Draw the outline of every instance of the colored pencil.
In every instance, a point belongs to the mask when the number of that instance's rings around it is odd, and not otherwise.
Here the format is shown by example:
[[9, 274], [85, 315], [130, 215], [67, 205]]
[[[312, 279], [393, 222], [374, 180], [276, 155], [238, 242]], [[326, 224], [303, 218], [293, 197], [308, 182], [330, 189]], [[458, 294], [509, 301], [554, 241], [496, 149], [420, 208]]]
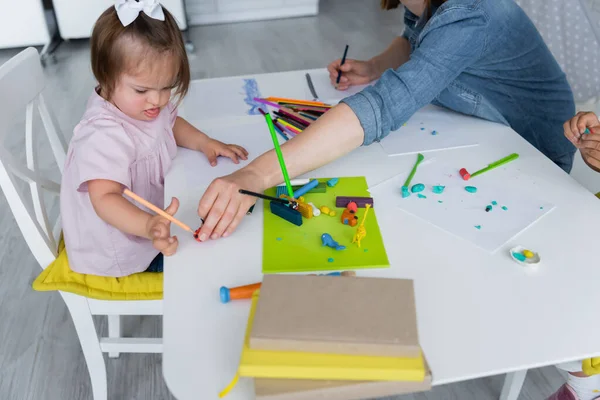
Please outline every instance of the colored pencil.
[[284, 103], [296, 104], [300, 105], [313, 106], [331, 108], [332, 106], [328, 104], [321, 102], [309, 101], [303, 100], [299, 100], [287, 98], [269, 97], [263, 100], [266, 100], [271, 102]]
[[280, 112], [276, 112], [273, 114], [277, 115], [279, 119], [285, 121], [289, 124], [301, 130], [305, 129], [308, 125], [302, 122], [300, 122], [294, 119], [289, 117], [290, 116]]
[[266, 195], [246, 190], [242, 189], [239, 189], [239, 193], [256, 197], [266, 200], [278, 202], [286, 205], [290, 203], [290, 200], [283, 198], [279, 198]]
[[275, 120], [273, 122], [276, 128], [277, 128], [291, 138], [291, 137], [295, 136], [295, 133], [285, 128], [279, 121]]
[[265, 116], [269, 129], [273, 143], [278, 159], [284, 180], [286, 184], [287, 191], [290, 198], [293, 198], [293, 191], [283, 156], [276, 136], [273, 122], [268, 112]]
[[254, 101], [256, 101], [263, 104], [279, 109], [281, 106], [278, 104], [264, 99], [258, 98], [254, 98]]
[[294, 111], [286, 107], [281, 107], [279, 111], [281, 113], [288, 116], [288, 117], [293, 119], [305, 125], [310, 125], [313, 121], [307, 118], [302, 116]]
[[[343, 65], [344, 65], [349, 47], [349, 45], [346, 45], [341, 62], [340, 67]], [[342, 72], [341, 67], [338, 72], [337, 80], [336, 81], [336, 85], [339, 85], [342, 74]]]
[[314, 121], [317, 120], [317, 117], [314, 116], [306, 113], [300, 112], [299, 111], [299, 115], [301, 115], [305, 117], [306, 118], [310, 119]]
[[307, 112], [309, 111], [318, 113], [322, 114], [329, 110], [329, 108], [320, 107], [312, 106], [296, 105], [288, 103], [281, 103], [280, 105], [293, 109], [293, 110]]
[[128, 189], [124, 189], [124, 193], [126, 196], [143, 205], [157, 214], [177, 225], [183, 229], [192, 233], [195, 231], [185, 224], [151, 203], [132, 192]]
[[294, 131], [289, 128], [288, 127], [281, 124], [281, 121], [277, 121], [281, 126], [286, 133], [287, 134], [291, 137], [293, 137], [297, 135], [303, 131]]
[[286, 121], [280, 118], [279, 117], [278, 122], [282, 125], [296, 134], [298, 134], [302, 132], [302, 129], [299, 129], [295, 127], [296, 126], [290, 124]]
[[[285, 141], [289, 140], [289, 139], [285, 133], [283, 133], [283, 131], [276, 126], [274, 127], [278, 134], [280, 134]], [[266, 116], [266, 114], [264, 110], [261, 109], [263, 108], [258, 108], [259, 112], [264, 116]]]

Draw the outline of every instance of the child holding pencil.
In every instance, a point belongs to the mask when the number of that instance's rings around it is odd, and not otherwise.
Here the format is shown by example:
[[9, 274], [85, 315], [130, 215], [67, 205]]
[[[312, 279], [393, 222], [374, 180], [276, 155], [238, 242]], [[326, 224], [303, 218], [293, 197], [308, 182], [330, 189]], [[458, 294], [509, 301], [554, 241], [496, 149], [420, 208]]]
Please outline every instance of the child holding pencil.
[[[558, 391], [551, 395], [547, 400], [591, 400], [600, 399], [600, 371], [597, 367], [593, 368], [595, 359], [562, 363], [556, 367], [568, 372], [567, 382], [558, 389]], [[580, 151], [585, 162], [595, 171], [600, 172], [600, 122], [598, 116], [592, 112], [581, 112], [563, 124], [565, 137], [571, 141]], [[588, 365], [587, 369], [584, 373], [584, 365]]]
[[[155, 0], [118, 0], [116, 5], [106, 10], [96, 22], [91, 39], [91, 64], [98, 85], [89, 98], [83, 118], [75, 128], [68, 152], [61, 187], [61, 213], [65, 243], [71, 269], [80, 273], [117, 277], [144, 271], [162, 272], [162, 256], [174, 254], [178, 246], [177, 236], [171, 236], [169, 219], [152, 214], [141, 204], [125, 198], [122, 193], [127, 189], [152, 204], [163, 209], [164, 179], [179, 146], [199, 151], [205, 154], [212, 166], [216, 165], [218, 156], [230, 157], [235, 163], [247, 158], [247, 151], [241, 147], [222, 143], [207, 136], [177, 115], [177, 106], [172, 101], [172, 90], [180, 100], [186, 94], [190, 80], [189, 65], [181, 33], [173, 16]], [[165, 211], [173, 216], [178, 208], [178, 199], [173, 199]]]
[[565, 135], [580, 151], [584, 160], [589, 167], [600, 173], [600, 122], [598, 116], [592, 112], [581, 112], [565, 123], [563, 127]]

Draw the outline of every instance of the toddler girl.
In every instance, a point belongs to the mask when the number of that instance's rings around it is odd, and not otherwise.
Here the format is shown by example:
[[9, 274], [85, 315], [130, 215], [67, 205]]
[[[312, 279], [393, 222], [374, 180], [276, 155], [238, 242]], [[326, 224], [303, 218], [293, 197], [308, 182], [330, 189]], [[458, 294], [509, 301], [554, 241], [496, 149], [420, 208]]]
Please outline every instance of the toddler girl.
[[[177, 106], [171, 102], [173, 91], [179, 101], [186, 95], [190, 80], [190, 71], [181, 33], [173, 16], [155, 0], [119, 0], [116, 5], [106, 10], [96, 22], [91, 39], [91, 65], [98, 85], [90, 96], [84, 116], [75, 129], [65, 164], [60, 197], [63, 232], [71, 269], [80, 273], [119, 277], [143, 271], [162, 271], [162, 255], [173, 255], [178, 245], [177, 236], [170, 236], [170, 224], [166, 219], [149, 213], [146, 208], [122, 197], [126, 188], [159, 207], [164, 207], [164, 179], [179, 146], [203, 152], [214, 167], [218, 156], [226, 156], [238, 164], [238, 158], [247, 159], [247, 152], [242, 147], [224, 144], [208, 137], [177, 115]], [[165, 211], [172, 215], [178, 210], [178, 199], [173, 199]]]

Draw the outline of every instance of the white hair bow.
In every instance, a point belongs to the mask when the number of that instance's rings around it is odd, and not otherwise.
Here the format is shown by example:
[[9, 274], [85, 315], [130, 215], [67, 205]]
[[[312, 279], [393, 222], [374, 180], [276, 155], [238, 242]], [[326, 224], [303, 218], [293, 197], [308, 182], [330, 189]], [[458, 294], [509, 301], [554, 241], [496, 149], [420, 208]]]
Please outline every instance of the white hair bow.
[[164, 21], [165, 18], [162, 7], [158, 0], [117, 0], [115, 7], [118, 17], [123, 26], [127, 26], [133, 22], [138, 17], [139, 13], [143, 11], [147, 15], [152, 18], [157, 20]]

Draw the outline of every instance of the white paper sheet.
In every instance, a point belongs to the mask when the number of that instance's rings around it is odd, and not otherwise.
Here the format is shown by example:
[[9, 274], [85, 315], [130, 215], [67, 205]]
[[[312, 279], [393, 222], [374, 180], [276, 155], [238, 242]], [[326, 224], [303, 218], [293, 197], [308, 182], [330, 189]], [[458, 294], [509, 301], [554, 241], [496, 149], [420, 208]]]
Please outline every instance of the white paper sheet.
[[481, 121], [481, 123], [473, 124], [473, 118], [441, 108], [430, 105], [418, 111], [400, 129], [391, 132], [381, 140], [380, 144], [386, 153], [391, 156], [406, 154], [421, 153], [473, 146], [478, 146], [478, 137], [482, 134], [481, 130], [488, 122]]
[[[318, 96], [318, 101], [324, 102], [330, 104], [336, 104], [346, 97], [350, 96], [359, 92], [366, 87], [374, 84], [374, 82], [368, 85], [351, 86], [351, 87], [344, 91], [337, 90], [331, 83], [328, 71], [324, 70], [325, 71], [309, 72], [316, 93]], [[314, 97], [309, 88], [308, 83], [306, 83], [305, 93], [306, 99], [314, 100]]]
[[[447, 232], [471, 242], [477, 246], [492, 253], [553, 209], [555, 205], [519, 192], [519, 186], [506, 187], [496, 184], [494, 179], [485, 179], [484, 175], [465, 182], [456, 169], [439, 162], [433, 162], [428, 165], [421, 165], [410, 185], [423, 183], [426, 189], [419, 193], [427, 198], [419, 198], [418, 193], [413, 193], [407, 198], [401, 197], [401, 188], [409, 172], [404, 173], [379, 185], [369, 189], [379, 207], [395, 206], [434, 225]], [[435, 185], [446, 186], [442, 194], [434, 194], [431, 188]], [[477, 186], [477, 192], [473, 194], [466, 191], [465, 186]], [[492, 205], [492, 210], [486, 213], [487, 205]], [[496, 201], [498, 205], [493, 205], [492, 201]]]
[[255, 97], [261, 97], [260, 89], [255, 79], [244, 79], [243, 78], [228, 78], [193, 82], [180, 110], [182, 116], [188, 120], [195, 121], [210, 120], [237, 117], [254, 116], [260, 116], [258, 109], [259, 104], [252, 99]]
[[[265, 120], [262, 118], [256, 122], [235, 126], [229, 126], [215, 127], [205, 130], [206, 134], [213, 138], [228, 144], [236, 144], [245, 148], [249, 153], [248, 160], [236, 164], [228, 158], [219, 156], [217, 166], [211, 167], [206, 157], [202, 153], [184, 149], [180, 149], [177, 151], [186, 152], [192, 152], [185, 159], [187, 164], [186, 169], [187, 181], [189, 185], [198, 188], [206, 188], [212, 181], [216, 177], [222, 176], [230, 174], [246, 165], [251, 161], [269, 150], [273, 149], [273, 143]], [[278, 137], [279, 143], [283, 144], [283, 139]]]

